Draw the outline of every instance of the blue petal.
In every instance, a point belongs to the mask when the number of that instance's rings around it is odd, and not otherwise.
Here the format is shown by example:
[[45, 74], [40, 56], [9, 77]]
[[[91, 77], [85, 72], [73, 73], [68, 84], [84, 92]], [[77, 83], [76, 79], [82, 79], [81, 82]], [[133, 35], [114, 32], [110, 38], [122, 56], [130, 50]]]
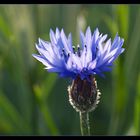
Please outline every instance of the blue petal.
[[88, 47], [86, 48], [91, 48], [91, 42], [92, 44], [91, 36], [92, 38], [91, 33], [90, 27], [88, 27], [86, 31], [85, 38], [85, 43], [87, 44], [84, 44]]
[[36, 47], [40, 55], [37, 55], [33, 54], [34, 59], [35, 58], [46, 66], [46, 68], [49, 72], [53, 72], [57, 73], [60, 77], [70, 77], [74, 79], [79, 75], [82, 80], [85, 79], [89, 80], [89, 76], [97, 74], [98, 75], [104, 77], [104, 76], [103, 72], [110, 71], [111, 71], [111, 67], [113, 63], [121, 53], [123, 53], [125, 49], [122, 46], [124, 42], [124, 39], [120, 38], [117, 33], [112, 43], [111, 44], [111, 39], [105, 41], [107, 37], [107, 34], [104, 35], [99, 33], [98, 27], [94, 32], [92, 36], [90, 27], [88, 27], [85, 34], [81, 31], [80, 30], [80, 35], [81, 47], [79, 46], [77, 52], [73, 51], [72, 44], [72, 36], [70, 33], [67, 38], [62, 28], [61, 33], [57, 27], [55, 31], [55, 33], [51, 28], [50, 31], [50, 42], [45, 41], [39, 38], [39, 44], [36, 44]]
[[62, 42], [66, 51], [68, 52], [66, 53], [73, 52], [72, 46], [68, 45], [68, 41], [66, 37], [63, 29], [61, 31], [61, 36]]
[[84, 48], [85, 41], [84, 37], [85, 38], [83, 33], [80, 29], [80, 39], [82, 48]]
[[51, 43], [56, 44], [57, 44], [57, 41], [54, 33], [52, 29], [50, 29], [50, 37]]
[[32, 56], [42, 63], [48, 68], [51, 68], [52, 66], [48, 61], [48, 60], [41, 56], [40, 55], [32, 54]]

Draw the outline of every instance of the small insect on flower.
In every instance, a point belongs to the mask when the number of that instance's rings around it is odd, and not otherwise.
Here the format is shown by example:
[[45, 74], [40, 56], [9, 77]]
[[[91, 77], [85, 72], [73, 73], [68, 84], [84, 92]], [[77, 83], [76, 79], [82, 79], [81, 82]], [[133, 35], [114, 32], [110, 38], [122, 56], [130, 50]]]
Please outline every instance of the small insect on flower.
[[88, 27], [85, 34], [81, 31], [80, 32], [80, 41], [81, 39], [80, 46], [78, 43], [77, 47], [72, 45], [72, 35], [70, 34], [66, 36], [63, 29], [60, 31], [57, 27], [55, 33], [51, 28], [50, 33], [50, 41], [45, 41], [41, 39], [39, 39], [39, 43], [35, 45], [39, 53], [39, 55], [33, 54], [33, 57], [44, 64], [46, 70], [47, 68], [48, 72], [53, 72], [57, 73], [60, 77], [69, 77], [73, 79], [72, 85], [68, 87], [70, 102], [77, 111], [89, 111], [93, 110], [98, 102], [100, 92], [97, 88], [97, 84], [95, 80], [95, 75], [100, 75], [98, 76], [104, 77], [104, 72], [112, 70], [111, 69], [111, 65], [112, 67], [113, 63], [117, 58], [124, 50], [124, 48], [122, 48], [123, 42], [124, 44], [124, 39], [120, 38], [117, 33], [112, 43], [110, 38], [106, 41], [105, 41], [107, 38], [107, 34], [104, 35], [99, 33], [99, 31], [97, 27], [92, 35], [90, 27]]

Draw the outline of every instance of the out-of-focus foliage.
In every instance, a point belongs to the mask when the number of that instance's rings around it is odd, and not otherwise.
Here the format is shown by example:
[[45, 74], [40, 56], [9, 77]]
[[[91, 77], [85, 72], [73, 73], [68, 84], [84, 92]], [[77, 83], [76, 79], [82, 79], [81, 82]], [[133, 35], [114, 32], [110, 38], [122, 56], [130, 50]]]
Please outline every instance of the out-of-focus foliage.
[[37, 61], [32, 56], [33, 53], [37, 53], [35, 47], [39, 37], [45, 40], [49, 40], [49, 32], [50, 28], [55, 29], [56, 27], [63, 28], [67, 34], [71, 31], [73, 38], [73, 44], [77, 45], [79, 38], [79, 29], [85, 30], [87, 26], [91, 26], [92, 32], [97, 26], [102, 33], [107, 33], [109, 38], [114, 38], [117, 32], [125, 41], [124, 46], [126, 49], [124, 53], [119, 57], [115, 64], [111, 73], [106, 73], [106, 78], [103, 79], [97, 76], [98, 86], [102, 94], [100, 102], [98, 106], [94, 112], [90, 113], [92, 135], [140, 135], [140, 54], [140, 5], [91, 5], [84, 5], [80, 4], [74, 5], [58, 5], [47, 5], [0, 5], [0, 135], [80, 135], [79, 114], [70, 106], [68, 99], [67, 87], [70, 83], [69, 79], [62, 79], [51, 73], [46, 72], [43, 65]]

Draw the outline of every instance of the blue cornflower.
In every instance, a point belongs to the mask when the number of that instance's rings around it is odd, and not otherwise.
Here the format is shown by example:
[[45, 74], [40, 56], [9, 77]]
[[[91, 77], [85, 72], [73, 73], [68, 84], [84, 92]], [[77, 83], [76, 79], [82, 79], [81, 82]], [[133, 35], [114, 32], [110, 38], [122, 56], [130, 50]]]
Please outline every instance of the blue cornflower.
[[83, 79], [89, 80], [91, 75], [96, 75], [104, 76], [103, 72], [110, 71], [114, 61], [124, 50], [124, 48], [122, 48], [123, 42], [124, 44], [124, 39], [120, 38], [117, 33], [112, 43], [110, 38], [106, 41], [105, 41], [107, 38], [107, 34], [104, 35], [100, 34], [98, 29], [97, 27], [92, 35], [90, 28], [91, 27], [88, 27], [85, 34], [81, 31], [80, 32], [80, 43], [81, 44], [76, 47], [72, 45], [72, 36], [70, 33], [67, 38], [62, 28], [61, 32], [57, 27], [55, 33], [51, 28], [50, 33], [50, 41], [45, 41], [39, 38], [39, 43], [35, 45], [37, 49], [40, 54], [40, 55], [33, 54], [33, 58], [34, 57], [45, 65], [45, 70], [46, 68], [49, 72], [53, 72], [57, 73], [60, 77], [69, 77], [73, 79], [80, 77], [82, 81]]

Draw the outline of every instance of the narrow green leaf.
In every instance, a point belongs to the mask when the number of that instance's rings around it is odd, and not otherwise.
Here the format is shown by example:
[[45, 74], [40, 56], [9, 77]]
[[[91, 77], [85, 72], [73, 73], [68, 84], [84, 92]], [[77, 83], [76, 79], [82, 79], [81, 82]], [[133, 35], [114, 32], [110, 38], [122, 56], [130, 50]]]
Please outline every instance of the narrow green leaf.
[[139, 74], [137, 84], [137, 93], [135, 99], [135, 103], [134, 116], [134, 123], [136, 134], [136, 135], [140, 135], [140, 72]]
[[110, 16], [103, 14], [105, 15], [101, 17], [103, 17], [103, 20], [109, 29], [111, 34], [114, 36], [118, 31], [118, 25], [114, 19], [113, 20]]
[[10, 123], [11, 123], [12, 128], [14, 125], [14, 129], [16, 129], [15, 133], [17, 131], [21, 133], [26, 132], [26, 133], [30, 133], [30, 128], [27, 122], [25, 121], [27, 120], [24, 120], [14, 106], [4, 94], [0, 91], [0, 115], [1, 113], [0, 118], [4, 119], [2, 118], [4, 118]]
[[117, 5], [116, 8], [116, 12], [118, 20], [120, 31], [123, 37], [123, 39], [124, 37], [126, 41], [128, 37], [129, 22], [129, 5], [125, 5], [121, 4], [122, 5]]
[[34, 85], [34, 91], [38, 105], [39, 105], [39, 108], [44, 118], [46, 125], [46, 127], [47, 125], [52, 135], [58, 135], [59, 133], [58, 129], [53, 119], [53, 116], [52, 116], [46, 103], [46, 101], [42, 93], [42, 91], [40, 87], [36, 85], [35, 87]]

